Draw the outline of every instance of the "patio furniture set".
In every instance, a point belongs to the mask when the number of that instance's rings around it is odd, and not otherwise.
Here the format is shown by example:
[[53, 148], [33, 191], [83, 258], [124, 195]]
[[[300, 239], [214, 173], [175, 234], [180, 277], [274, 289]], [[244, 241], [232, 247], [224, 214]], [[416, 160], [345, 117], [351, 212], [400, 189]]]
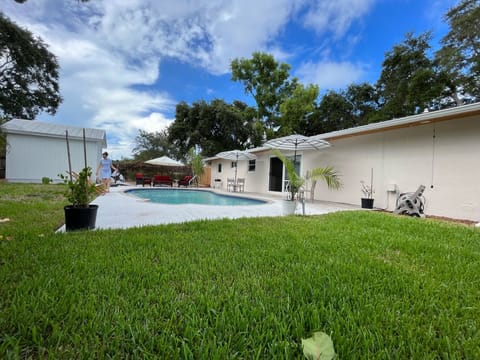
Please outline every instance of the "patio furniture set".
[[237, 177], [236, 182], [234, 178], [227, 178], [227, 191], [232, 192], [244, 192], [245, 190], [245, 178], [238, 178]]
[[193, 177], [188, 175], [177, 181], [172, 179], [169, 175], [154, 175], [153, 178], [146, 176], [142, 173], [138, 173], [135, 175], [136, 185], [140, 185], [144, 186], [146, 185], [154, 187], [157, 186], [166, 186], [173, 187], [174, 185], [179, 186], [183, 186], [187, 187], [191, 185]]

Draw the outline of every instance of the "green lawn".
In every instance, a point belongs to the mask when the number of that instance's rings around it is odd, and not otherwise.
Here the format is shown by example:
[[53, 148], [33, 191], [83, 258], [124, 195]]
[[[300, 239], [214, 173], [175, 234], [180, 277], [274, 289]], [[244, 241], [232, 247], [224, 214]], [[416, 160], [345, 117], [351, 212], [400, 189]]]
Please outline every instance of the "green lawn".
[[480, 359], [480, 233], [478, 229], [426, 220], [365, 211], [336, 213], [323, 216], [206, 221], [132, 229], [54, 234], [63, 219], [63, 185], [16, 185], [0, 183], [0, 218], [11, 218], [0, 225], [0, 358], [49, 358], [72, 359], [110, 358], [221, 359], [303, 359], [301, 340], [320, 330], [331, 336], [339, 359]]

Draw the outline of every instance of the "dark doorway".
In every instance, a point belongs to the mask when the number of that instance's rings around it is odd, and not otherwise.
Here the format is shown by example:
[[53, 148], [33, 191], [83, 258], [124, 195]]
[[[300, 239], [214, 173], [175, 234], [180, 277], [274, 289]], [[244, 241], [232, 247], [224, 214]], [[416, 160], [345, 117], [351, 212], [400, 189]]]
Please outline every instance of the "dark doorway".
[[278, 158], [273, 156], [270, 160], [269, 184], [269, 191], [273, 191], [280, 192], [282, 191], [283, 175], [283, 165], [282, 161]]

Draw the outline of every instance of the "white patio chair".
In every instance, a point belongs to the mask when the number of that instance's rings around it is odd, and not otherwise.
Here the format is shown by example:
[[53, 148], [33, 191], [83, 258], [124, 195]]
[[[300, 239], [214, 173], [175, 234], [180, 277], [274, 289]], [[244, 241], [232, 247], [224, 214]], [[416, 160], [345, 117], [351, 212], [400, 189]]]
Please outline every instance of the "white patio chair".
[[227, 191], [235, 191], [235, 180], [232, 178], [227, 178]]
[[236, 190], [239, 192], [244, 192], [245, 178], [239, 178], [237, 179]]

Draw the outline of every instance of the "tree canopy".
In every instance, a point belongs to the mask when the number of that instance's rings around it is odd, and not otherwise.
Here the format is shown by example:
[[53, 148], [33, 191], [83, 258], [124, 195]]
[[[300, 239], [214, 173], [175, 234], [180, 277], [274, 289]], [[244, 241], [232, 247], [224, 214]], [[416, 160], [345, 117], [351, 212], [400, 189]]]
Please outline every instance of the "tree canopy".
[[285, 136], [294, 133], [298, 133], [302, 132], [301, 124], [304, 118], [315, 109], [315, 105], [319, 92], [319, 86], [311, 84], [305, 87], [301, 84], [297, 84], [290, 97], [286, 98], [280, 105], [281, 116], [279, 120], [280, 128], [276, 135]]
[[140, 160], [144, 161], [149, 160], [153, 158], [164, 156], [172, 156], [173, 154], [172, 144], [169, 141], [168, 136], [168, 132], [165, 128], [165, 130], [157, 132], [151, 133], [146, 131], [140, 130], [138, 134], [135, 139], [136, 145], [133, 150], [134, 158], [136, 160]]
[[36, 37], [29, 31], [21, 28], [0, 12], [0, 118], [7, 119], [13, 118], [34, 119], [39, 112], [44, 111], [54, 115], [62, 99], [60, 95], [58, 82], [59, 74], [59, 66], [57, 60], [40, 38]]
[[224, 100], [214, 99], [210, 104], [203, 100], [194, 103], [190, 106], [184, 102], [177, 104], [175, 120], [169, 128], [169, 139], [177, 150], [179, 156], [185, 156], [191, 147], [200, 147], [203, 156], [212, 156], [226, 149], [240, 148], [243, 149], [249, 147], [260, 145], [261, 137], [258, 133], [258, 128], [255, 124], [256, 122], [252, 115], [256, 112], [243, 103], [238, 101], [233, 104], [227, 104]]
[[449, 81], [448, 94], [454, 98], [458, 106], [462, 104], [457, 94], [463, 95], [468, 94], [478, 97], [480, 96], [480, 1], [476, 0], [463, 0], [455, 7], [451, 9], [446, 13], [445, 18], [450, 26], [450, 31], [443, 37], [441, 42], [443, 46], [436, 54], [436, 58], [442, 70], [448, 73], [446, 77]]
[[411, 115], [428, 108], [432, 100], [440, 95], [443, 89], [444, 84], [440, 82], [434, 67], [433, 61], [428, 58], [427, 51], [430, 47], [431, 34], [428, 32], [415, 37], [412, 33], [407, 34], [405, 40], [400, 44], [395, 45], [391, 51], [387, 52], [385, 59], [382, 65], [383, 68], [379, 79], [377, 83], [377, 88], [383, 101], [383, 105], [380, 111], [385, 119], [388, 119]]
[[278, 126], [276, 119], [280, 111], [280, 105], [286, 99], [291, 96], [297, 85], [298, 80], [295, 78], [290, 79], [290, 65], [283, 63], [278, 63], [271, 54], [259, 52], [254, 52], [251, 59], [235, 59], [231, 62], [232, 80], [242, 82], [246, 93], [251, 95], [256, 100], [258, 115], [258, 119], [264, 121], [267, 127], [273, 127]]

